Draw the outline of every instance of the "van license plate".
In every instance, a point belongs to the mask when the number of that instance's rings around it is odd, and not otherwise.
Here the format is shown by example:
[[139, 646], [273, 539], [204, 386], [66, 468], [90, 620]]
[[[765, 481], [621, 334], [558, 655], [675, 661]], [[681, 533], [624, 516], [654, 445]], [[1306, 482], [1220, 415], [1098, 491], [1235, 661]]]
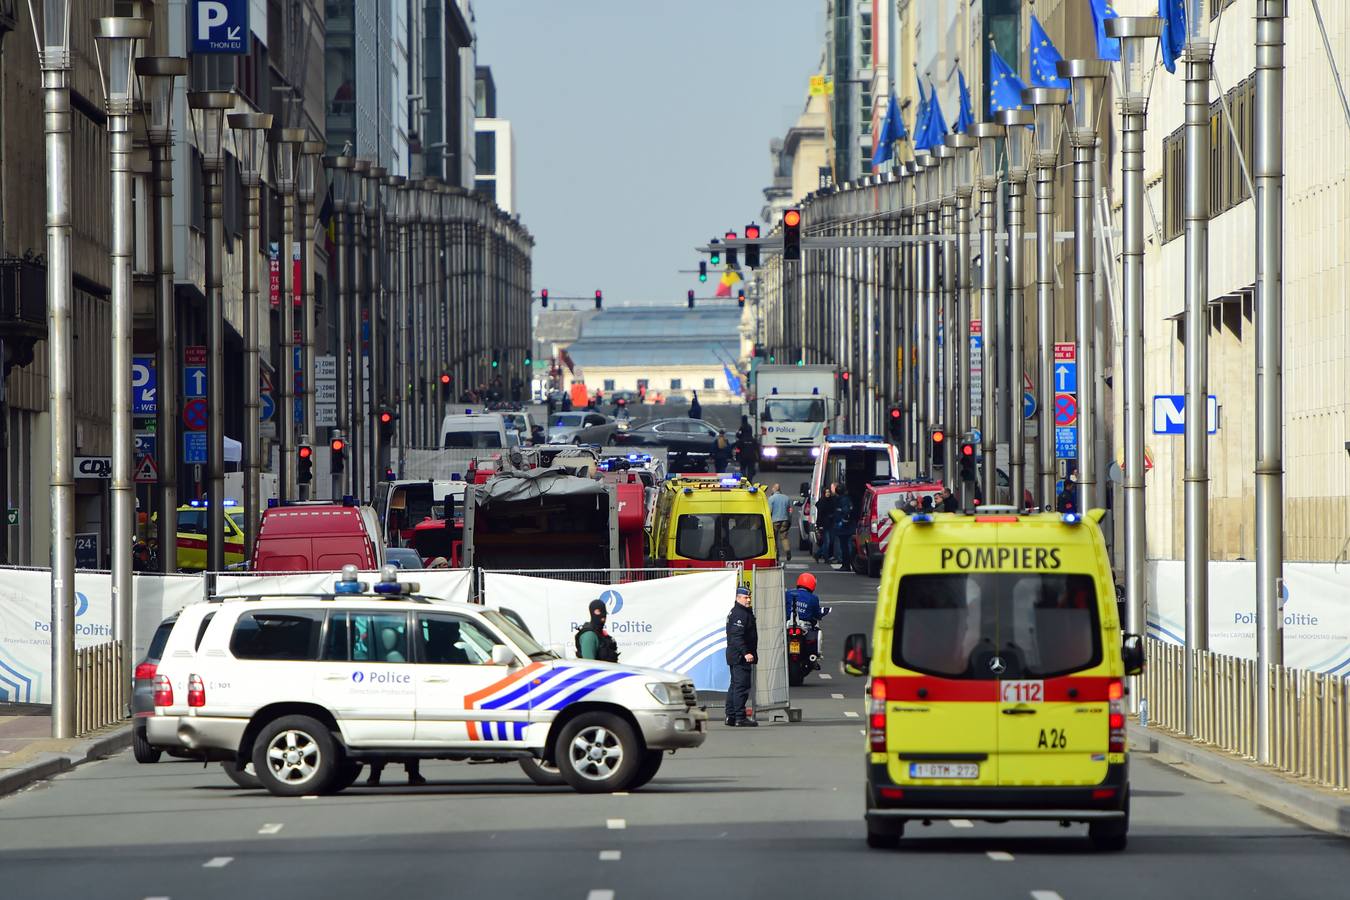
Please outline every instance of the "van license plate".
[[910, 763], [910, 777], [918, 779], [975, 779], [979, 777], [979, 763]]
[[797, 654], [800, 653], [800, 641], [789, 641], [789, 653]]

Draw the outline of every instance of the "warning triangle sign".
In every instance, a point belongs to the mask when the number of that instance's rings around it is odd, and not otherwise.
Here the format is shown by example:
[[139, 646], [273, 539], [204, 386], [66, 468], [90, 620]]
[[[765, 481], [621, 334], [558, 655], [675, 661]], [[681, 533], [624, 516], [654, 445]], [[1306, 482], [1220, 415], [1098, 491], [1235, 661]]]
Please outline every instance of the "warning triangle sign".
[[152, 483], [158, 481], [158, 471], [153, 456], [142, 456], [135, 473], [134, 480], [139, 483]]

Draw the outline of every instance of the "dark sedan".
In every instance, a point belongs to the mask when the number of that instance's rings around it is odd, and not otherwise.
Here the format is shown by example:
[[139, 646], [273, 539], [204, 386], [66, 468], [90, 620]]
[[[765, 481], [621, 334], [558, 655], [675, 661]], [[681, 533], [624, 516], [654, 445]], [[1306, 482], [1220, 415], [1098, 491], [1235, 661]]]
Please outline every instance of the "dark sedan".
[[682, 418], [670, 418], [650, 421], [624, 432], [614, 432], [609, 443], [618, 446], [635, 446], [666, 447], [670, 453], [711, 454], [719, 430], [700, 419]]

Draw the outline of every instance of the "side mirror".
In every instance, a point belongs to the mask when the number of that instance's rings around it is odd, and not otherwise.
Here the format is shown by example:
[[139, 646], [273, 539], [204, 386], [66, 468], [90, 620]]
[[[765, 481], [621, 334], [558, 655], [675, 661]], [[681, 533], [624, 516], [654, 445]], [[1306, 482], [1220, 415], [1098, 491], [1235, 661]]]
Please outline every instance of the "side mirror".
[[491, 658], [493, 665], [502, 666], [513, 666], [516, 662], [516, 658], [515, 654], [509, 647], [499, 644], [495, 644], [492, 648]]
[[1126, 676], [1137, 676], [1143, 673], [1145, 662], [1145, 654], [1142, 636], [1135, 634], [1123, 634], [1121, 654]]
[[867, 636], [858, 632], [847, 636], [845, 640], [842, 668], [844, 673], [856, 677], [865, 676], [870, 665], [870, 656], [867, 645], [868, 641]]

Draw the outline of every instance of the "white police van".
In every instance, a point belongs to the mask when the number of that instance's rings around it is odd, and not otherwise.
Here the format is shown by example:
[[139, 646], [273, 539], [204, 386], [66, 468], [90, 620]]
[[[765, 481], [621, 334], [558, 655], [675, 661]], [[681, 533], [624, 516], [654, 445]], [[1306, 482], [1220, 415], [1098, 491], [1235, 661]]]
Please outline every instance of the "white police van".
[[331, 594], [224, 596], [185, 608], [171, 634], [155, 679], [155, 714], [146, 721], [150, 744], [182, 747], [203, 758], [233, 762], [232, 777], [247, 784], [241, 770], [251, 762], [257, 781], [273, 794], [289, 796], [341, 791], [356, 781], [364, 762], [427, 759], [519, 761], [538, 783], [567, 783], [580, 792], [627, 791], [654, 778], [666, 751], [700, 746], [706, 738], [707, 713], [697, 708], [694, 684], [679, 673], [585, 660], [564, 660], [544, 649], [512, 619], [491, 608], [418, 596], [416, 584], [397, 582], [397, 570], [387, 566], [371, 594], [349, 566]]

